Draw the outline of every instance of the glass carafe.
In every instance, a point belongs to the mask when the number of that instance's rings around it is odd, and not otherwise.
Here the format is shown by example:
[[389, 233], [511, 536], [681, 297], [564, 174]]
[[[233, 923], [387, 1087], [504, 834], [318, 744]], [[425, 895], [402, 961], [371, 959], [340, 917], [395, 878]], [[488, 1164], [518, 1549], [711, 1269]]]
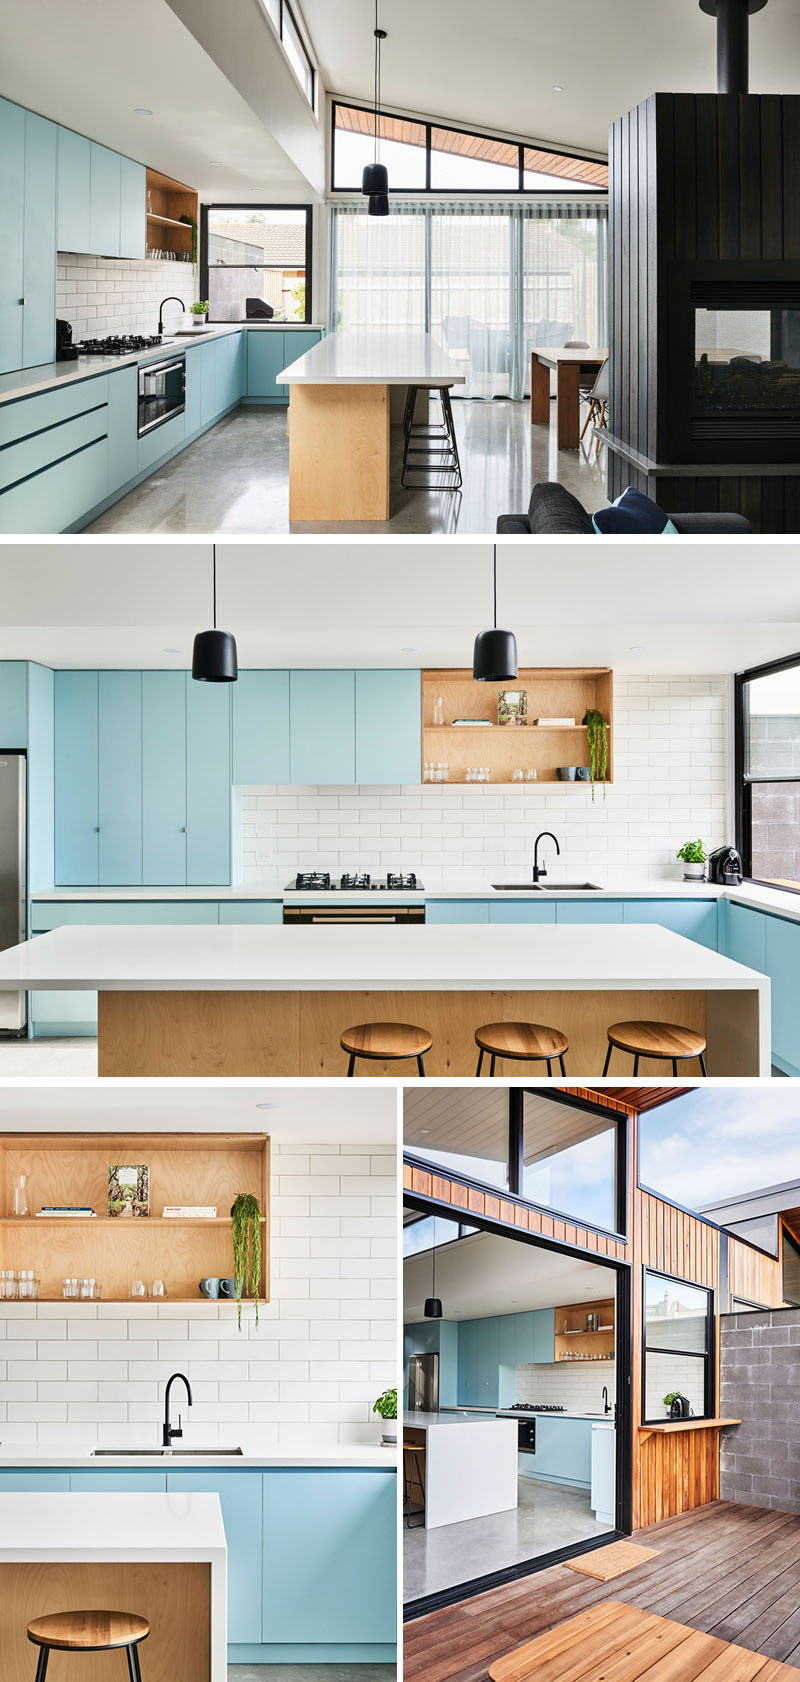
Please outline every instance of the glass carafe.
[[21, 1174], [13, 1176], [13, 1183], [10, 1213], [15, 1217], [23, 1217], [28, 1215], [29, 1211], [26, 1189], [26, 1176]]

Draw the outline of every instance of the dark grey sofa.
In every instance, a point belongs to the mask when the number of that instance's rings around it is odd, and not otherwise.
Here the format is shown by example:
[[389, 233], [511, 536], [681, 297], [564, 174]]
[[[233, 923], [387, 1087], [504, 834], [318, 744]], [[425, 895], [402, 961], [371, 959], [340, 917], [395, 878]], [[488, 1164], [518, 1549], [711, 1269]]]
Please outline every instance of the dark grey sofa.
[[[576, 498], [556, 481], [538, 483], [533, 488], [527, 514], [507, 514], [497, 518], [497, 534], [560, 535], [596, 535], [591, 517]], [[750, 522], [741, 515], [720, 513], [674, 513], [669, 516], [680, 535], [744, 534], [753, 531]]]

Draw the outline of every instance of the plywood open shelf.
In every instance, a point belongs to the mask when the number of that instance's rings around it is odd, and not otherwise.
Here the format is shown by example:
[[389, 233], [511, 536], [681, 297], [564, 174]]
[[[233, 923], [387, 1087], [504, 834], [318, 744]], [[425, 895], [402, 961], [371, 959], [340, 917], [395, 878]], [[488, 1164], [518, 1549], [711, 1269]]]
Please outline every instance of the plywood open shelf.
[[[447, 760], [449, 784], [465, 783], [467, 767], [477, 762], [489, 767], [492, 784], [512, 783], [514, 771], [536, 770], [536, 782], [526, 787], [556, 783], [562, 788], [587, 787], [585, 782], [558, 781], [557, 766], [588, 764], [587, 730], [580, 722], [568, 727], [498, 725], [498, 698], [502, 689], [526, 689], [528, 721], [538, 717], [574, 717], [578, 722], [590, 708], [599, 710], [609, 724], [607, 782], [613, 782], [613, 674], [609, 668], [521, 668], [516, 683], [476, 683], [469, 669], [426, 670], [422, 674], [422, 762]], [[486, 719], [490, 725], [454, 726], [455, 717]], [[434, 725], [434, 706], [441, 695], [444, 724]]]
[[[164, 1280], [169, 1301], [206, 1302], [199, 1290], [200, 1277], [231, 1276], [233, 1267], [230, 1208], [238, 1192], [256, 1195], [262, 1212], [262, 1264], [260, 1300], [269, 1301], [269, 1138], [264, 1134], [7, 1134], [0, 1138], [0, 1209], [9, 1210], [15, 1175], [25, 1174], [29, 1217], [0, 1216], [0, 1268], [35, 1270], [39, 1280], [39, 1301], [63, 1301], [62, 1282], [65, 1277], [94, 1277], [100, 1281], [102, 1301], [128, 1302], [133, 1279]], [[151, 1216], [110, 1216], [108, 1212], [108, 1167], [116, 1162], [149, 1165]], [[200, 1217], [162, 1217], [164, 1205], [213, 1205], [226, 1212], [211, 1220]], [[94, 1217], [35, 1217], [44, 1204], [87, 1206], [97, 1211]]]
[[[183, 255], [192, 248], [193, 229], [180, 218], [187, 215], [197, 228], [198, 218], [198, 195], [196, 191], [152, 169], [146, 171], [146, 212], [148, 228], [147, 247], [156, 246]], [[158, 239], [151, 238], [151, 230], [158, 233]]]
[[[615, 1304], [613, 1299], [568, 1305], [555, 1308], [555, 1361], [597, 1358], [613, 1360], [615, 1355]], [[588, 1331], [585, 1324], [588, 1313], [598, 1313], [602, 1330]]]

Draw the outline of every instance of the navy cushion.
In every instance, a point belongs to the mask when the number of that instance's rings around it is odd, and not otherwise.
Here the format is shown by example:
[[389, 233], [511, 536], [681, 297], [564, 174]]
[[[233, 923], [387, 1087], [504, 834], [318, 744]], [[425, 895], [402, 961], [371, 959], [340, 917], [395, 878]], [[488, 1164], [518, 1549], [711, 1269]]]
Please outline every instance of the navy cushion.
[[661, 535], [675, 533], [676, 529], [669, 518], [655, 501], [630, 485], [612, 505], [595, 513], [593, 517], [594, 530], [600, 534], [615, 534]]
[[544, 535], [589, 535], [593, 533], [592, 519], [577, 498], [556, 481], [536, 483], [531, 494], [529, 509], [530, 526], [532, 533]]

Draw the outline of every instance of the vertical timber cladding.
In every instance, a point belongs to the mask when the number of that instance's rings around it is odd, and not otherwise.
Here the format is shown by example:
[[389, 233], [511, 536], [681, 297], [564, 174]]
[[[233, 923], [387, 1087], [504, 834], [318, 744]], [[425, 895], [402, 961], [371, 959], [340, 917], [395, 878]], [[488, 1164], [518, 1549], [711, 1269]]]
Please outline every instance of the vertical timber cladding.
[[[669, 512], [740, 512], [763, 532], [800, 532], [800, 478], [761, 456], [755, 464], [743, 443], [740, 458], [714, 472], [715, 463], [677, 477], [662, 470], [670, 463], [683, 466], [691, 461], [689, 441], [676, 433], [676, 374], [685, 378], [687, 346], [671, 343], [670, 298], [671, 264], [763, 263], [765, 276], [777, 275], [777, 265], [800, 262], [800, 96], [657, 93], [616, 121], [610, 132], [608, 274], [610, 367], [611, 371], [609, 493], [614, 498], [631, 482], [651, 495]], [[631, 455], [614, 452], [614, 437]]]

